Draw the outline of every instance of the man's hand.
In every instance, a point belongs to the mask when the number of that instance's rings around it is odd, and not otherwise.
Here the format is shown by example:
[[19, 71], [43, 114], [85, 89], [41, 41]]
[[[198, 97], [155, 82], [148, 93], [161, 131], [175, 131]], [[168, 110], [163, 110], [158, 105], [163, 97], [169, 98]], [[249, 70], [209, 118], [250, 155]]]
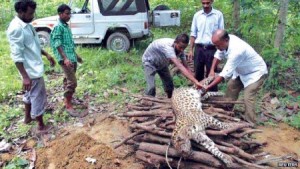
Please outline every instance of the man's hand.
[[31, 87], [31, 82], [30, 78], [23, 78], [23, 90], [28, 91], [30, 91]]
[[197, 81], [195, 84], [197, 89], [202, 89], [204, 87], [201, 83]]
[[64, 59], [64, 65], [66, 65], [68, 67], [72, 67], [73, 66], [72, 62], [68, 59], [66, 59], [68, 58]]
[[53, 57], [49, 55], [48, 54], [47, 58], [50, 63], [50, 66], [53, 67], [54, 67], [56, 63]]
[[203, 86], [202, 90], [201, 88], [202, 94], [201, 93], [202, 96], [206, 94], [208, 90], [207, 86]]
[[210, 76], [215, 77], [215, 72], [214, 71], [210, 71], [209, 75], [207, 76], [212, 77]]
[[83, 63], [83, 62], [82, 58], [78, 55], [77, 56], [77, 60], [79, 63]]
[[194, 54], [192, 50], [187, 54], [187, 58], [189, 62], [193, 60], [194, 58]]

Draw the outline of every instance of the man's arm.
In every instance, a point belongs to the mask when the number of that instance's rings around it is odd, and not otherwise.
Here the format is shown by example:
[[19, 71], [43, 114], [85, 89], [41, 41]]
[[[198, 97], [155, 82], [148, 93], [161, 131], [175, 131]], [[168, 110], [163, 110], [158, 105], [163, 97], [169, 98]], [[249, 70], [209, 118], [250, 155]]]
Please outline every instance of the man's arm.
[[181, 61], [184, 67], [192, 74], [193, 74], [189, 67], [188, 66], [186, 59], [181, 59]]
[[170, 59], [178, 68], [184, 76], [185, 76], [195, 84], [198, 88], [202, 88], [203, 86], [196, 80], [198, 79], [195, 79], [191, 72], [183, 66], [183, 64], [175, 57]]
[[213, 61], [209, 74], [209, 76], [215, 76], [215, 70], [220, 62], [220, 60], [216, 58], [214, 58]]
[[72, 66], [73, 66], [72, 62], [68, 59], [64, 51], [63, 52], [63, 48], [60, 46], [58, 46], [57, 49], [62, 58], [64, 63], [67, 67]]
[[221, 76], [217, 76], [213, 81], [214, 82], [212, 82], [207, 86], [202, 88], [206, 89], [205, 90], [205, 93], [210, 89], [224, 80], [225, 79]]
[[50, 63], [50, 66], [53, 67], [54, 67], [56, 62], [55, 61], [53, 57], [48, 53], [44, 50], [42, 49], [41, 51], [42, 55], [46, 56], [46, 57]]
[[23, 62], [15, 62], [15, 64], [22, 77], [23, 81], [23, 90], [28, 91], [31, 89], [31, 80], [24, 67]]
[[76, 52], [77, 60], [79, 63], [83, 63], [83, 60]]
[[196, 37], [192, 36], [190, 38], [190, 42], [189, 46], [190, 44], [190, 49], [188, 55], [188, 60], [191, 61], [193, 60], [194, 56], [194, 50], [195, 42], [195, 38]]

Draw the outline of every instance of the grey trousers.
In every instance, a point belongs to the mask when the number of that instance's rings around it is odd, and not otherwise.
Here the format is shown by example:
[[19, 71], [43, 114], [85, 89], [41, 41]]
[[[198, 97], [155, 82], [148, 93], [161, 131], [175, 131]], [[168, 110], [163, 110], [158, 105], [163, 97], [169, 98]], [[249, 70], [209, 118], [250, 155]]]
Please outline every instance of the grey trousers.
[[148, 64], [144, 64], [143, 66], [144, 68], [144, 72], [147, 84], [147, 88], [145, 92], [146, 95], [149, 95], [155, 97], [156, 93], [155, 78], [156, 72], [160, 77], [160, 78], [162, 81], [164, 90], [169, 98], [171, 98], [173, 93], [174, 87], [173, 81], [169, 70], [168, 67], [164, 67], [164, 68], [158, 70], [153, 66]]
[[[255, 104], [258, 91], [261, 89], [267, 76], [268, 75], [263, 75], [258, 81], [248, 86], [244, 89], [244, 95], [245, 113], [245, 117], [248, 122], [256, 123], [257, 120], [256, 119], [257, 116], [255, 112]], [[225, 97], [231, 98], [233, 101], [237, 100], [240, 92], [244, 87], [239, 77], [236, 79], [230, 79], [227, 85], [227, 90], [225, 94]]]

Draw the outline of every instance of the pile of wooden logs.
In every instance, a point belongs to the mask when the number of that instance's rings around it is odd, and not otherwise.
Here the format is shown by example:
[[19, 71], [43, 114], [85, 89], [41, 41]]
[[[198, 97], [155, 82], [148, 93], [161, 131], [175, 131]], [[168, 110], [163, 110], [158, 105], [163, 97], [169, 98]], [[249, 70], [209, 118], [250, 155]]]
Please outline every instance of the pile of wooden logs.
[[[127, 105], [129, 111], [124, 113], [123, 116], [130, 118], [130, 126], [132, 130], [132, 134], [114, 147], [117, 148], [125, 143], [133, 145], [137, 149], [136, 154], [137, 158], [150, 164], [158, 168], [177, 168], [200, 169], [219, 168], [266, 168], [266, 164], [269, 160], [263, 159], [266, 153], [260, 151], [260, 147], [267, 143], [261, 143], [256, 141], [251, 138], [251, 134], [263, 131], [255, 129], [253, 127], [238, 127], [233, 129], [220, 131], [211, 129], [206, 129], [206, 133], [214, 142], [220, 151], [232, 157], [234, 163], [230, 166], [227, 166], [211, 154], [203, 147], [195, 143], [192, 143], [192, 154], [186, 158], [181, 158], [181, 154], [176, 151], [170, 143], [170, 140], [175, 123], [175, 118], [172, 111], [170, 100], [165, 98], [158, 98], [139, 96], [133, 96], [138, 98], [138, 103]], [[226, 111], [222, 108], [216, 108], [214, 105], [222, 103], [230, 103], [225, 101], [209, 101], [203, 104], [203, 111], [221, 121], [226, 122], [243, 122], [240, 118], [234, 117], [234, 111]]]

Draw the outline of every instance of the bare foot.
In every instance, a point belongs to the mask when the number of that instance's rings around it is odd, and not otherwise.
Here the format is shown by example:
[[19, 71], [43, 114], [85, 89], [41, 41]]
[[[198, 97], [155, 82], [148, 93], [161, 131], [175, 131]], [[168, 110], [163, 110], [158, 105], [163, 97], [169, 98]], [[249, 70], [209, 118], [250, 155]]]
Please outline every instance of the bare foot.
[[32, 122], [33, 121], [31, 117], [25, 117], [24, 120], [24, 124], [28, 124]]
[[72, 107], [68, 108], [66, 108], [67, 113], [73, 117], [79, 117], [79, 115], [77, 111]]
[[48, 126], [38, 126], [36, 132], [38, 134], [45, 134], [49, 132], [53, 127], [51, 126], [46, 125]]

